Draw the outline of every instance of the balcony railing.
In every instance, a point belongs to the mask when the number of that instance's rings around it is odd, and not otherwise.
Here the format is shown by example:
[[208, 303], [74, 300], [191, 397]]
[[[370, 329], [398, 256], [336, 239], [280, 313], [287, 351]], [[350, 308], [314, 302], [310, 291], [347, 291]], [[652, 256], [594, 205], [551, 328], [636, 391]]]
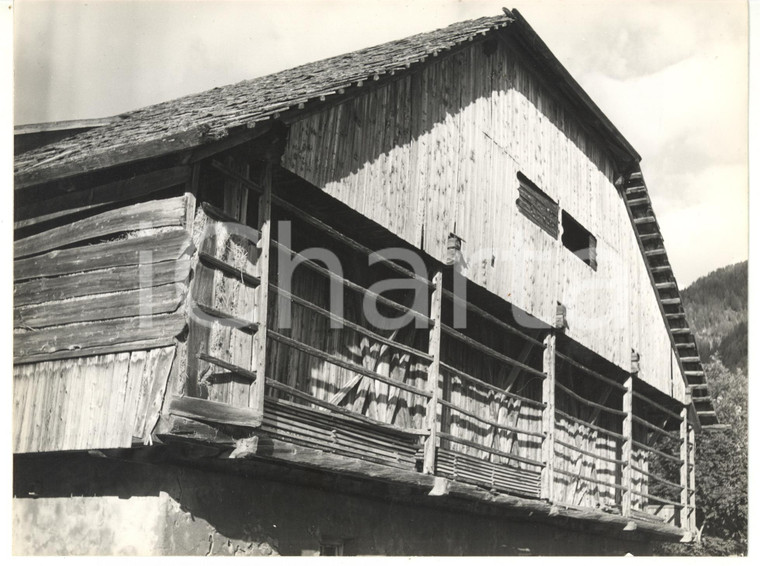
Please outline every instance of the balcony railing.
[[[580, 356], [561, 332], [540, 324], [526, 330], [509, 317], [509, 303], [493, 298], [463, 297], [453, 291], [451, 269], [425, 257], [429, 278], [381, 255], [368, 267], [372, 248], [279, 196], [272, 195], [271, 172], [263, 172], [257, 182], [217, 162], [213, 166], [228, 179], [259, 195], [256, 253], [249, 249], [249, 269], [239, 279], [238, 296], [255, 287], [255, 295], [243, 301], [248, 314], [221, 309], [224, 298], [211, 292], [204, 312], [250, 322], [231, 331], [249, 333], [248, 363], [226, 359], [207, 342], [193, 355], [234, 377], [227, 378], [251, 389], [226, 402], [239, 403], [262, 415], [262, 432], [291, 442], [364, 460], [433, 474], [491, 489], [565, 505], [671, 522], [683, 528], [694, 528], [693, 430], [686, 417], [686, 407], [644, 385], [635, 375], [601, 369], [610, 365], [588, 353]], [[406, 315], [409, 322], [391, 331], [373, 324], [362, 308], [368, 299], [387, 317]], [[405, 290], [375, 293], [371, 287], [391, 275], [409, 283]], [[209, 269], [223, 273], [230, 259], [207, 251], [200, 261]], [[340, 260], [340, 271], [306, 252], [317, 245], [329, 250]], [[292, 221], [291, 241], [284, 242], [272, 217]], [[282, 262], [298, 263], [289, 282], [279, 281]], [[467, 325], [454, 325], [454, 312], [457, 307], [467, 312]], [[216, 386], [197, 372], [190, 380], [203, 381], [208, 394]], [[417, 292], [425, 295], [425, 309], [409, 299]], [[332, 309], [336, 286], [342, 299], [342, 309]], [[290, 310], [286, 325], [280, 318]]]

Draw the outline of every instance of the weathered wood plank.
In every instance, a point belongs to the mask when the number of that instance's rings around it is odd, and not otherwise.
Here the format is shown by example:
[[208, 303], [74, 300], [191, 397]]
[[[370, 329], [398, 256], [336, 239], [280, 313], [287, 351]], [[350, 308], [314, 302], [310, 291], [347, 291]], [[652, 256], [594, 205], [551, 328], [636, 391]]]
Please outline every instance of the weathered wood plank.
[[166, 261], [159, 263], [112, 268], [52, 278], [35, 279], [19, 283], [14, 288], [14, 301], [16, 306], [33, 304], [99, 294], [150, 288], [177, 282], [182, 283], [188, 278], [190, 269], [190, 260]]
[[120, 293], [112, 293], [90, 297], [82, 297], [69, 300], [67, 299], [39, 304], [14, 307], [14, 327], [35, 329], [72, 323], [114, 319], [135, 316], [167, 313], [176, 311], [183, 300], [187, 289], [186, 285], [179, 283], [173, 283], [150, 288], [133, 290]]
[[431, 296], [430, 316], [433, 321], [433, 326], [429, 329], [428, 344], [428, 354], [432, 359], [427, 369], [427, 376], [426, 383], [430, 398], [426, 406], [425, 420], [426, 426], [429, 430], [429, 435], [425, 442], [423, 464], [423, 473], [435, 474], [435, 454], [438, 443], [437, 436], [439, 425], [438, 417], [440, 390], [439, 384], [441, 360], [442, 294], [442, 273], [439, 269], [432, 278], [434, 287]]
[[[112, 182], [81, 190], [72, 190], [60, 189], [53, 195], [45, 194], [44, 199], [36, 194], [33, 202], [19, 206], [15, 211], [15, 217], [22, 220], [14, 222], [14, 230], [98, 207], [105, 207], [126, 200], [144, 196], [186, 182], [190, 175], [190, 166], [178, 166], [155, 171], [125, 179], [120, 179]], [[21, 190], [22, 200], [27, 192], [31, 192]], [[40, 191], [32, 190], [35, 194]]]
[[172, 368], [175, 362], [176, 347], [157, 349], [150, 352], [154, 355], [152, 368], [149, 378], [149, 386], [140, 397], [137, 409], [135, 425], [132, 433], [133, 437], [141, 438], [144, 443], [149, 442], [150, 435], [158, 420]]
[[56, 276], [107, 268], [175, 260], [185, 256], [191, 256], [194, 250], [190, 235], [185, 230], [179, 229], [163, 233], [69, 249], [57, 250], [41, 255], [14, 261], [14, 278], [16, 282], [32, 278]]
[[137, 204], [105, 212], [19, 240], [14, 243], [14, 257], [18, 258], [40, 253], [82, 241], [102, 237], [121, 232], [143, 229], [183, 225], [185, 211], [185, 196]]
[[85, 355], [84, 351], [92, 348], [159, 339], [173, 338], [181, 332], [186, 322], [184, 313], [178, 313], [145, 317], [135, 317], [88, 323], [74, 324], [14, 334], [14, 363], [19, 364], [35, 360], [41, 355], [50, 357], [63, 352], [82, 351], [81, 356]]
[[261, 426], [263, 413], [249, 408], [236, 407], [226, 404], [197, 398], [173, 396], [169, 401], [168, 412], [174, 415], [202, 421], [254, 428]]

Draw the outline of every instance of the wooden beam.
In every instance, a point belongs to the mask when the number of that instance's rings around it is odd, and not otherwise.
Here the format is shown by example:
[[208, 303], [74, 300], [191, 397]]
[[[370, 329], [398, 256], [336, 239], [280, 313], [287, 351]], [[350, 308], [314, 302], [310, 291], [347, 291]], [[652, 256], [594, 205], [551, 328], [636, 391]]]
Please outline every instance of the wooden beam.
[[256, 290], [256, 321], [258, 329], [253, 339], [253, 343], [251, 365], [260, 378], [253, 385], [250, 397], [250, 406], [256, 411], [263, 414], [265, 393], [267, 364], [266, 356], [267, 342], [269, 332], [268, 323], [268, 303], [270, 279], [270, 256], [272, 240], [271, 235], [272, 179], [272, 163], [268, 161], [264, 167], [261, 182], [264, 191], [259, 198], [257, 225], [260, 237], [258, 244], [258, 268], [260, 284]]
[[629, 376], [625, 382], [625, 392], [623, 398], [623, 408], [625, 415], [622, 426], [623, 439], [622, 450], [622, 459], [623, 461], [621, 477], [622, 476], [621, 482], [623, 487], [622, 494], [622, 512], [623, 516], [630, 516], [632, 500], [632, 496], [631, 492], [632, 486], [632, 446], [633, 424], [633, 377]]
[[689, 497], [689, 505], [692, 510], [685, 525], [680, 525], [691, 532], [696, 532], [696, 475], [695, 454], [696, 450], [695, 439], [695, 428], [689, 422], [688, 429], [688, 461], [689, 473], [688, 477]]
[[[375, 371], [367, 369], [358, 364], [328, 353], [303, 343], [274, 331], [270, 329], [269, 334], [269, 338], [312, 356], [343, 368], [409, 392], [429, 399], [431, 395], [430, 392], [380, 374]], [[259, 329], [258, 335], [262, 331]]]
[[144, 265], [150, 269], [144, 272], [137, 266], [116, 267], [100, 271], [91, 271], [58, 277], [33, 279], [19, 283], [14, 288], [14, 306], [37, 304], [85, 296], [150, 288], [173, 283], [183, 283], [187, 280], [190, 270], [190, 260], [178, 260]]
[[168, 412], [174, 415], [201, 421], [252, 428], [258, 428], [262, 421], [263, 414], [249, 408], [237, 407], [226, 404], [199, 398], [172, 396], [169, 401]]
[[119, 233], [144, 229], [183, 225], [185, 210], [185, 196], [141, 203], [108, 211], [25, 238], [18, 240], [14, 243], [14, 257], [18, 258], [44, 252], [71, 244]]
[[433, 321], [433, 325], [429, 332], [429, 341], [428, 354], [433, 358], [427, 369], [427, 389], [431, 396], [426, 406], [426, 427], [430, 431], [424, 445], [423, 473], [430, 474], [435, 474], [435, 460], [437, 444], [438, 424], [439, 394], [441, 330], [442, 298], [442, 273], [439, 269], [432, 278], [434, 286], [431, 297], [430, 317]]
[[40, 255], [14, 261], [14, 283], [29, 279], [65, 275], [87, 271], [117, 267], [140, 265], [149, 258], [151, 263], [158, 263], [163, 261], [176, 260], [184, 256], [190, 257], [194, 250], [190, 234], [181, 228], [159, 234], [61, 250], [56, 250]]
[[255, 382], [257, 378], [257, 374], [246, 369], [216, 357], [203, 352], [200, 352], [199, 358], [215, 366], [220, 367], [229, 371], [252, 382]]
[[118, 349], [119, 345], [137, 342], [145, 342], [172, 343], [174, 337], [180, 334], [186, 323], [184, 312], [177, 312], [172, 314], [141, 317], [135, 317], [67, 325], [62, 327], [54, 327], [14, 334], [14, 363], [16, 364], [72, 357], [64, 354], [78, 354], [73, 357], [85, 357], [90, 349], [100, 348], [99, 354], [110, 348]]
[[516, 360], [497, 351], [485, 345], [442, 323], [441, 328], [446, 334], [451, 336], [471, 347], [485, 353], [494, 358], [514, 367], [518, 367], [522, 370], [533, 375], [544, 377], [544, 373], [530, 366], [521, 363]]
[[123, 292], [76, 298], [23, 306], [14, 307], [14, 328], [38, 329], [48, 326], [56, 326], [73, 323], [90, 322], [150, 314], [155, 315], [176, 311], [185, 297], [187, 286], [181, 283], [173, 283], [146, 289], [142, 288]]
[[555, 448], [554, 444], [555, 434], [555, 398], [556, 370], [556, 334], [551, 330], [544, 339], [543, 370], [546, 376], [543, 381], [542, 400], [545, 405], [542, 415], [542, 431], [545, 436], [542, 445], [542, 460], [545, 465], [542, 471], [542, 486], [541, 490], [542, 498], [550, 502], [554, 501], [554, 469]]
[[[72, 190], [59, 186], [44, 192], [37, 190], [32, 191], [34, 198], [22, 190], [16, 197], [18, 202], [26, 202], [28, 198], [30, 203], [18, 205], [14, 216], [19, 219], [14, 224], [15, 230], [88, 210], [102, 209], [110, 207], [119, 202], [144, 196], [167, 188], [185, 183], [190, 173], [189, 168], [185, 166], [178, 166], [151, 172], [126, 179], [121, 179], [99, 186], [76, 190]], [[39, 197], [44, 193], [44, 198]]]

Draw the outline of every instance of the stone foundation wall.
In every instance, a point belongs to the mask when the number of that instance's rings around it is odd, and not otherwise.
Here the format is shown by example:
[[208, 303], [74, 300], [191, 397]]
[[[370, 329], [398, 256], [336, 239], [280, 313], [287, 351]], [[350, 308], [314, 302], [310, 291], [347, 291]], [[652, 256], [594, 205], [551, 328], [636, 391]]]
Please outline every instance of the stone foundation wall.
[[320, 486], [281, 482], [252, 468], [245, 473], [228, 473], [175, 464], [148, 464], [93, 456], [86, 453], [16, 456], [14, 463], [13, 553], [19, 555], [312, 555], [339, 549], [346, 555], [477, 555], [558, 554], [562, 555], [647, 554], [647, 543], [518, 519], [447, 508], [440, 498], [420, 498], [412, 494], [394, 493], [393, 485], [385, 484], [378, 494], [364, 495], [342, 489], [343, 477], [323, 477]]

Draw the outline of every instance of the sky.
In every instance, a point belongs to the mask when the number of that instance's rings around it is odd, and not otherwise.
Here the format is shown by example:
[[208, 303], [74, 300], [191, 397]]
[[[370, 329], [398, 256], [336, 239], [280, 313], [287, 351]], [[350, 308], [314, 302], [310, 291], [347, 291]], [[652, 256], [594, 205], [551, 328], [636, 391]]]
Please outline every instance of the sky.
[[680, 287], [719, 267], [748, 258], [747, 150], [748, 64], [747, 6], [743, 0], [459, 0], [273, 0], [214, 2], [187, 0], [67, 1], [18, 0], [14, 6], [15, 124], [110, 116], [155, 103], [444, 26], [457, 21], [500, 14], [502, 5], [518, 9], [570, 72], [642, 156], [642, 168]]

